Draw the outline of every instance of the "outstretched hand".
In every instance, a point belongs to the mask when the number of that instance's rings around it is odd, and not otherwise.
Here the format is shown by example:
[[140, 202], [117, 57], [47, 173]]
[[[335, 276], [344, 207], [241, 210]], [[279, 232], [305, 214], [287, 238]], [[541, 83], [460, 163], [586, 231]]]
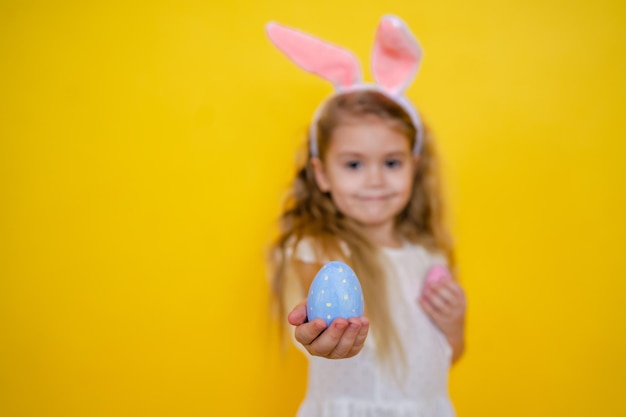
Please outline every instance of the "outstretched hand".
[[419, 303], [424, 310], [446, 337], [453, 350], [453, 360], [458, 359], [461, 355], [464, 348], [464, 335], [466, 304], [466, 299], [464, 291], [458, 283], [450, 279], [446, 279], [433, 284], [428, 284], [424, 287]]
[[318, 318], [308, 323], [306, 312], [306, 301], [302, 301], [288, 314], [288, 322], [295, 327], [295, 338], [312, 355], [333, 359], [350, 358], [359, 353], [363, 347], [369, 330], [369, 320], [365, 317], [345, 319], [337, 318], [327, 328], [324, 320]]

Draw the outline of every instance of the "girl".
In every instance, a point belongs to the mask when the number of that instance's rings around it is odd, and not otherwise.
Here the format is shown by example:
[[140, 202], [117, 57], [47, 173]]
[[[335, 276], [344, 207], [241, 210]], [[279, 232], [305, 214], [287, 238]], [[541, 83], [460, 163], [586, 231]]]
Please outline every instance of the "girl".
[[[447, 393], [447, 376], [450, 365], [460, 357], [464, 348], [465, 295], [456, 280], [440, 276], [437, 282], [425, 282], [431, 266], [452, 265], [452, 245], [443, 224], [432, 138], [425, 129], [416, 110], [402, 94], [416, 72], [422, 55], [418, 44], [399, 19], [389, 15], [381, 21], [376, 36], [373, 57], [374, 86], [360, 83], [358, 65], [348, 52], [296, 31], [271, 23], [267, 28], [270, 39], [298, 65], [333, 82], [338, 90], [316, 111], [311, 127], [308, 158], [297, 174], [286, 209], [282, 215], [280, 236], [272, 248], [272, 288], [281, 316], [288, 313], [288, 322], [295, 328], [294, 337], [309, 358], [308, 391], [297, 415], [303, 417], [413, 416], [444, 417], [455, 415]], [[323, 319], [307, 320], [305, 299], [310, 283], [323, 264], [332, 260], [341, 260], [351, 265], [359, 278], [364, 293], [366, 317], [334, 320], [327, 328]]]

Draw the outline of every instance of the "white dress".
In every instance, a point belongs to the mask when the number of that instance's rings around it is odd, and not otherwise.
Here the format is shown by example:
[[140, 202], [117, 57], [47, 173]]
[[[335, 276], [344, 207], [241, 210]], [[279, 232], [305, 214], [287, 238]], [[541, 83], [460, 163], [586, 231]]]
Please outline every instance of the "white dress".
[[[311, 356], [296, 342], [297, 346], [303, 350], [309, 359], [307, 392], [298, 412], [297, 417], [454, 417], [455, 413], [448, 394], [448, 374], [451, 361], [451, 348], [443, 335], [417, 303], [426, 273], [433, 264], [445, 264], [445, 259], [430, 253], [420, 246], [407, 244], [401, 249], [384, 248], [383, 252], [390, 260], [394, 270], [389, 276], [388, 290], [393, 319], [406, 356], [406, 367], [403, 382], [399, 382], [377, 361], [375, 342], [371, 329], [362, 352], [352, 358], [335, 360]], [[305, 240], [299, 243], [295, 253], [296, 258], [306, 262], [314, 262], [310, 244]], [[292, 282], [291, 290], [303, 294], [300, 289], [294, 287]], [[299, 300], [292, 291], [291, 302]]]

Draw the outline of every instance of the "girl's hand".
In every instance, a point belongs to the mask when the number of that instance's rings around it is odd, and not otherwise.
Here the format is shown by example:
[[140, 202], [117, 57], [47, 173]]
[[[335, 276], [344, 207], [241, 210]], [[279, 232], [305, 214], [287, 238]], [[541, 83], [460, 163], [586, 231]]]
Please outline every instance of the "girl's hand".
[[296, 327], [295, 332], [295, 339], [302, 344], [311, 355], [333, 359], [350, 358], [359, 353], [363, 347], [369, 328], [369, 320], [365, 317], [345, 319], [337, 318], [327, 328], [324, 320], [318, 318], [308, 323], [306, 315], [306, 300], [299, 304], [289, 313], [288, 318], [289, 323]]
[[425, 285], [421, 296], [418, 301], [421, 306], [435, 324], [443, 333], [454, 351], [452, 357], [453, 362], [459, 359], [464, 349], [464, 335], [466, 304], [466, 299], [464, 291], [458, 283], [450, 279], [446, 279], [436, 283]]

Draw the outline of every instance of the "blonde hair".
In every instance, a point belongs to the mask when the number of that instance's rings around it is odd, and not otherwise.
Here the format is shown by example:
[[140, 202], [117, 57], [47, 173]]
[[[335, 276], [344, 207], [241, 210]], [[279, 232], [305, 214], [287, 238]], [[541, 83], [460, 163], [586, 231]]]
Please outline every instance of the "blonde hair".
[[[341, 245], [347, 245], [349, 259], [344, 260], [351, 265], [360, 280], [364, 295], [366, 311], [381, 359], [387, 361], [398, 354], [403, 358], [403, 353], [390, 317], [387, 295], [385, 266], [377, 247], [366, 239], [355, 222], [338, 211], [329, 194], [321, 191], [316, 184], [310, 154], [305, 163], [298, 171], [287, 199], [280, 221], [279, 235], [270, 250], [271, 288], [275, 303], [275, 311], [283, 318], [289, 306], [284, 305], [284, 294], [287, 281], [294, 272], [294, 261], [291, 257], [292, 250], [302, 238], [311, 238], [320, 252], [335, 259], [342, 253]], [[449, 264], [453, 266], [453, 253], [451, 240], [444, 225], [443, 207], [438, 176], [438, 169], [432, 137], [425, 128], [424, 140], [417, 169], [415, 170], [410, 201], [396, 219], [396, 231], [402, 238], [447, 256]], [[364, 118], [378, 118], [406, 136], [412, 148], [415, 140], [416, 129], [407, 113], [394, 101], [379, 92], [364, 90], [337, 95], [329, 100], [322, 111], [317, 126], [317, 137], [320, 159], [324, 158], [334, 130], [343, 123]]]

